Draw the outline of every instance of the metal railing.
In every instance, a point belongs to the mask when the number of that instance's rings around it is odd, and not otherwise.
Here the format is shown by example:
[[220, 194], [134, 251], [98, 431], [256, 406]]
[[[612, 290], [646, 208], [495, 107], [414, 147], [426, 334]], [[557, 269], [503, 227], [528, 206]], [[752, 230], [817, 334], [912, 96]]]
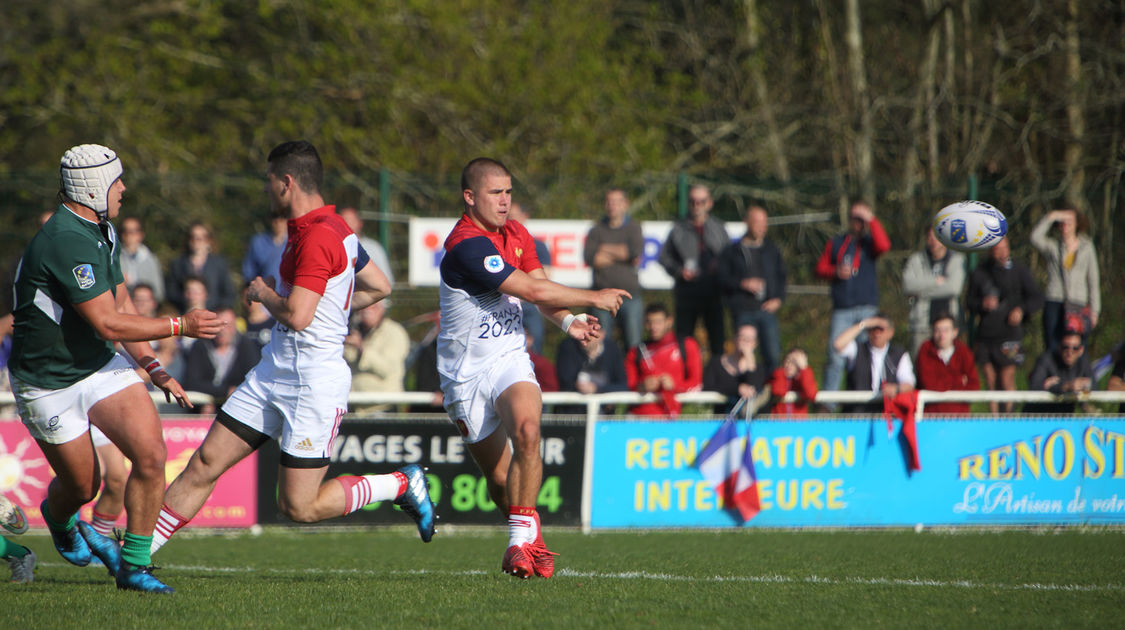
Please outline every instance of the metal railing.
[[[1058, 395], [1043, 391], [1019, 390], [1015, 391], [989, 390], [939, 392], [919, 389], [916, 419], [922, 419], [925, 405], [936, 402], [1091, 403], [1125, 403], [1125, 391], [1093, 391]], [[587, 420], [595, 419], [600, 415], [600, 408], [605, 405], [633, 405], [662, 400], [655, 395], [632, 392], [617, 392], [586, 395], [575, 392], [546, 392], [541, 395], [546, 406], [565, 405], [585, 407]], [[428, 405], [433, 403], [434, 394], [430, 392], [384, 392], [374, 393], [354, 392], [349, 395], [348, 404], [355, 406], [384, 405]], [[850, 391], [822, 391], [817, 394], [814, 403], [825, 405], [875, 403], [881, 402], [882, 396], [866, 392]], [[676, 400], [684, 404], [715, 405], [727, 402], [727, 398], [717, 392], [704, 391], [676, 394]], [[769, 392], [765, 392], [745, 407], [751, 415], [771, 403]], [[199, 392], [187, 392], [189, 400], [197, 406], [215, 401], [210, 395]], [[11, 392], [0, 392], [0, 406], [15, 405], [15, 398]], [[151, 397], [156, 404], [166, 404], [163, 392], [152, 392]], [[797, 394], [789, 393], [781, 400], [772, 402], [797, 402]]]

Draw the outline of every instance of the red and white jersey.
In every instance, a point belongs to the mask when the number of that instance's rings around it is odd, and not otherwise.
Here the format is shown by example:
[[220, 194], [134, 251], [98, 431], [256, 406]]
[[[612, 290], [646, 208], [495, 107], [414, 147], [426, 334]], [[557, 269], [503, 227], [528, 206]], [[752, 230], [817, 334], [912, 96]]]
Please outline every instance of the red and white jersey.
[[348, 317], [355, 276], [354, 266], [358, 253], [358, 238], [335, 212], [335, 206], [324, 206], [288, 223], [288, 243], [281, 260], [278, 293], [285, 297], [297, 286], [313, 291], [321, 295], [312, 321], [304, 330], [294, 331], [279, 323], [275, 325], [270, 341], [264, 349], [258, 369], [261, 377], [300, 384], [347, 377], [350, 383], [350, 371], [343, 357], [343, 343], [348, 331]]
[[516, 268], [527, 273], [541, 267], [532, 237], [520, 223], [509, 219], [498, 232], [489, 232], [476, 225], [464, 214], [445, 241], [445, 253], [440, 266], [441, 283], [439, 289], [441, 329], [437, 339], [437, 368], [442, 379], [463, 382], [471, 379], [493, 365], [497, 358], [509, 351], [525, 351], [525, 340], [520, 299], [500, 293], [499, 287]]

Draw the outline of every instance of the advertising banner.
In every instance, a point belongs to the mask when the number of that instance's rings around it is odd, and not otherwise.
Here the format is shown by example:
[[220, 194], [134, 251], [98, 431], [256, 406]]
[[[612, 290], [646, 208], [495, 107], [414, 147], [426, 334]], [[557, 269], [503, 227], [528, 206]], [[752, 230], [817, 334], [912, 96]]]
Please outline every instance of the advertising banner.
[[[326, 478], [348, 475], [386, 474], [408, 464], [418, 464], [428, 469], [429, 489], [442, 523], [457, 524], [504, 524], [508, 516], [498, 513], [496, 504], [489, 497], [486, 483], [453, 424], [443, 419], [344, 419], [333, 447], [333, 454]], [[543, 483], [536, 505], [544, 525], [578, 525], [580, 521], [582, 478], [585, 443], [585, 429], [582, 423], [544, 421], [542, 428]], [[276, 496], [278, 449], [274, 441], [261, 450], [260, 503], [261, 522], [288, 522], [277, 513]], [[346, 517], [327, 522], [343, 525], [409, 523], [409, 519], [388, 501], [370, 505]]]
[[[45, 527], [39, 505], [46, 495], [46, 487], [54, 475], [35, 440], [31, 438], [19, 420], [8, 422], [0, 420], [0, 493], [22, 506], [32, 527]], [[257, 522], [257, 499], [256, 495], [257, 455], [252, 455], [227, 472], [219, 481], [214, 491], [190, 525], [204, 527], [247, 527]], [[192, 419], [163, 420], [164, 439], [167, 445], [166, 480], [170, 483], [183, 469], [204, 438], [211, 423], [209, 419]], [[93, 501], [82, 508], [80, 518], [90, 520]], [[118, 523], [124, 525], [125, 518], [123, 513]]]
[[[583, 254], [585, 239], [594, 222], [581, 220], [544, 220], [534, 219], [526, 226], [533, 237], [545, 242], [552, 256], [551, 279], [565, 285], [582, 288], [589, 287], [592, 281], [591, 269], [584, 264]], [[409, 281], [412, 286], [437, 286], [439, 282], [439, 265], [444, 252], [442, 245], [459, 218], [427, 218], [411, 217], [409, 227]], [[647, 289], [670, 289], [674, 282], [657, 261], [661, 248], [673, 224], [669, 221], [643, 221], [642, 226], [645, 244], [639, 271], [640, 284]], [[746, 232], [746, 225], [741, 222], [728, 222], [725, 227], [732, 240], [739, 238]]]
[[[751, 445], [762, 511], [746, 527], [838, 526], [1100, 524], [1125, 522], [1125, 417], [1080, 417], [1005, 420], [969, 419], [927, 420], [916, 425], [921, 471], [910, 472], [898, 421], [890, 437], [883, 419], [804, 421], [755, 420], [751, 424]], [[695, 457], [718, 427], [720, 422], [649, 422], [601, 421], [595, 431], [591, 513], [591, 527], [727, 527], [740, 522], [719, 504], [714, 490], [693, 466]]]

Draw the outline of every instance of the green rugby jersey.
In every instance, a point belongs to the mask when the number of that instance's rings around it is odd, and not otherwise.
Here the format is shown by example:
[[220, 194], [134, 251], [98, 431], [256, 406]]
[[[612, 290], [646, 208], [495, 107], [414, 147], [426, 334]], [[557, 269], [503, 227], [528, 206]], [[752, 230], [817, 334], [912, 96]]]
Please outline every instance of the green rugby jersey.
[[115, 232], [111, 226], [103, 227], [79, 217], [63, 205], [32, 239], [17, 269], [15, 281], [14, 328], [9, 368], [13, 376], [25, 383], [45, 389], [62, 389], [79, 381], [104, 366], [115, 354], [113, 344], [100, 338], [93, 327], [73, 307], [110, 290], [115, 297], [117, 285], [123, 281]]

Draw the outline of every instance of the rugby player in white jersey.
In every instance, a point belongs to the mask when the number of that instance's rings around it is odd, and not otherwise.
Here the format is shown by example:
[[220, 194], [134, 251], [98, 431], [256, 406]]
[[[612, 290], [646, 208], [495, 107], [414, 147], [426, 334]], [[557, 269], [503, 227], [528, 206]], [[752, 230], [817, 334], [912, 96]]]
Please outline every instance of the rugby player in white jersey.
[[153, 544], [153, 552], [200, 510], [221, 475], [270, 439], [278, 439], [281, 451], [278, 498], [280, 511], [295, 522], [314, 522], [349, 514], [372, 502], [392, 500], [414, 519], [422, 539], [428, 543], [434, 532], [434, 514], [423, 469], [414, 464], [389, 474], [339, 477], [324, 482], [332, 446], [346, 408], [352, 375], [343, 355], [349, 310], [360, 310], [386, 297], [392, 290], [385, 276], [358, 245], [358, 239], [320, 194], [324, 171], [317, 150], [308, 142], [296, 141], [280, 144], [269, 153], [266, 192], [276, 213], [289, 217], [289, 240], [280, 265], [281, 284], [275, 291], [272, 279], [254, 278], [247, 289], [248, 300], [262, 303], [277, 322], [259, 363], [224, 404], [204, 440], [183, 471], [167, 489]]
[[543, 399], [525, 346], [520, 299], [537, 304], [545, 317], [558, 325], [570, 336], [582, 342], [602, 334], [596, 318], [571, 314], [567, 307], [597, 308], [616, 314], [623, 300], [631, 297], [626, 291], [611, 288], [594, 291], [570, 288], [550, 281], [538, 260], [532, 238], [522, 224], [508, 220], [512, 194], [511, 174], [501, 162], [488, 158], [476, 158], [463, 169], [461, 183], [465, 212], [445, 242], [445, 254], [441, 263], [440, 308], [442, 326], [438, 338], [438, 367], [446, 410], [458, 428], [487, 481], [491, 498], [508, 516], [510, 539], [502, 560], [502, 570], [518, 577], [552, 577], [554, 569], [553, 555], [543, 543], [536, 503], [541, 484], [540, 423]]

